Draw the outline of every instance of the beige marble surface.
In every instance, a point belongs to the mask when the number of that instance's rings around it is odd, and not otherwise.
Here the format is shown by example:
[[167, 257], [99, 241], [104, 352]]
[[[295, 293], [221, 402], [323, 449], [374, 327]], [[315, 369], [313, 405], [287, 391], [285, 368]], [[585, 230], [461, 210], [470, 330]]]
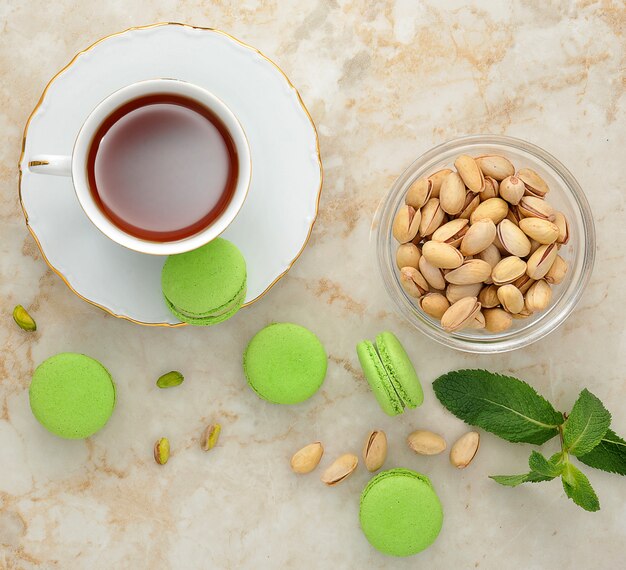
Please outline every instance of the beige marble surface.
[[[404, 445], [405, 434], [418, 427], [434, 428], [452, 441], [465, 427], [437, 404], [429, 384], [441, 373], [462, 366], [480, 366], [521, 376], [565, 410], [586, 386], [609, 405], [617, 433], [626, 434], [626, 377], [625, 290], [626, 9], [620, 0], [481, 2], [396, 0], [392, 1], [206, 2], [183, 0], [53, 2], [6, 0], [0, 3], [0, 256], [2, 317], [0, 333], [0, 568], [180, 568], [484, 568], [622, 568], [626, 535], [626, 479], [587, 469], [603, 505], [600, 513], [587, 514], [565, 498], [558, 482], [509, 490], [487, 479], [488, 474], [522, 471], [530, 446], [512, 446], [485, 433], [477, 461], [466, 471], [456, 472], [443, 456], [423, 459], [411, 454]], [[111, 317], [78, 299], [47, 267], [25, 227], [17, 199], [17, 168], [23, 126], [48, 79], [78, 51], [98, 38], [130, 26], [158, 21], [180, 21], [221, 28], [257, 47], [276, 61], [297, 85], [318, 126], [326, 173], [319, 218], [307, 249], [289, 274], [259, 302], [218, 328], [169, 330], [139, 327]], [[393, 180], [414, 158], [436, 144], [462, 134], [481, 132], [521, 136], [547, 149], [570, 168], [590, 197], [598, 229], [598, 259], [593, 279], [579, 307], [566, 324], [538, 345], [496, 357], [463, 355], [423, 339], [396, 315], [379, 283], [369, 238], [371, 218]], [[387, 466], [408, 466], [430, 475], [446, 509], [444, 529], [435, 545], [414, 559], [387, 559], [369, 547], [358, 527], [358, 499], [368, 476], [363, 469], [338, 488], [324, 488], [316, 474], [298, 478], [289, 472], [288, 457], [301, 445], [320, 438], [326, 445], [324, 464], [343, 451], [359, 451], [367, 431], [375, 427], [386, 429], [391, 445]], [[119, 404], [107, 428], [87, 441], [63, 441], [46, 433], [30, 415], [27, 390], [33, 368], [49, 355], [66, 350], [84, 352], [106, 363], [118, 385]], [[325, 343], [331, 358], [327, 379], [319, 395], [298, 407], [278, 407], [260, 401], [245, 385], [240, 363], [243, 347], [256, 330], [274, 320], [290, 320], [311, 327]], [[359, 372], [353, 345], [383, 329], [393, 329], [404, 342], [423, 379], [427, 400], [422, 408], [395, 419], [383, 416]], [[219, 447], [207, 456], [198, 449], [197, 435], [209, 420], [224, 424]], [[36, 334], [25, 334], [13, 324], [9, 313], [16, 302], [30, 307], [40, 326]], [[171, 462], [161, 469], [152, 462], [152, 442], [166, 434], [174, 446]], [[171, 368], [185, 371], [184, 386], [163, 393], [154, 387], [154, 378]]]

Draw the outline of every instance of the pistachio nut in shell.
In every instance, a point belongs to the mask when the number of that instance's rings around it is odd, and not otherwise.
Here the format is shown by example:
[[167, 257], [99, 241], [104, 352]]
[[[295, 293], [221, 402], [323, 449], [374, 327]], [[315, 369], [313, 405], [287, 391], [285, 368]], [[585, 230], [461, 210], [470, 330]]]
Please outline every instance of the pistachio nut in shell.
[[542, 198], [549, 192], [549, 188], [546, 182], [533, 170], [529, 168], [523, 168], [518, 171], [517, 177], [522, 180], [525, 185], [528, 194]]
[[460, 331], [470, 325], [477, 313], [481, 310], [481, 306], [476, 297], [465, 297], [450, 306], [441, 319], [441, 324], [443, 329], [448, 332]]
[[456, 218], [442, 225], [432, 234], [431, 239], [435, 241], [447, 243], [457, 248], [461, 242], [463, 237], [469, 228], [469, 219]]
[[403, 267], [400, 272], [400, 281], [402, 286], [407, 293], [409, 295], [415, 298], [418, 298], [429, 292], [429, 285], [421, 273], [416, 269], [412, 267]]
[[480, 437], [478, 432], [471, 431], [460, 437], [453, 445], [450, 451], [450, 460], [451, 464], [459, 469], [466, 468], [473, 460], [479, 448], [480, 442]]
[[417, 210], [421, 208], [426, 203], [430, 197], [432, 192], [432, 181], [426, 178], [420, 178], [412, 183], [407, 192], [405, 199], [405, 203], [411, 206]]
[[553, 222], [556, 218], [554, 209], [544, 200], [538, 197], [525, 195], [518, 204], [518, 212], [523, 217], [537, 217], [547, 219]]
[[508, 284], [498, 288], [497, 295], [503, 308], [507, 311], [513, 314], [521, 312], [524, 307], [524, 297], [520, 291], [513, 284]]
[[358, 457], [353, 454], [344, 454], [337, 458], [323, 473], [320, 480], [328, 486], [333, 486], [340, 483], [349, 477], [355, 470], [358, 464]]
[[374, 430], [367, 436], [363, 449], [362, 454], [366, 468], [369, 472], [373, 472], [381, 468], [386, 460], [388, 447], [386, 433], [381, 430]]
[[529, 257], [527, 264], [527, 273], [530, 278], [537, 280], [542, 279], [548, 272], [558, 256], [558, 247], [556, 243], [541, 246]]
[[559, 229], [559, 234], [557, 239], [557, 243], [563, 245], [567, 244], [569, 240], [569, 225], [566, 216], [561, 212], [555, 212], [555, 218], [554, 222]]
[[321, 460], [324, 450], [322, 443], [318, 441], [307, 445], [296, 452], [291, 458], [290, 465], [293, 472], [299, 474], [305, 474], [309, 473], [315, 469]]
[[550, 285], [543, 279], [537, 281], [530, 287], [525, 296], [525, 304], [529, 311], [534, 312], [545, 310], [549, 305], [552, 298], [552, 290]]
[[520, 228], [512, 222], [504, 218], [498, 225], [497, 230], [497, 234], [501, 244], [510, 254], [521, 258], [526, 257], [529, 253], [531, 248], [531, 244], [528, 238]]
[[400, 244], [396, 253], [396, 262], [399, 269], [403, 267], [413, 267], [417, 268], [421, 255], [419, 248], [414, 243], [408, 242], [410, 243]]
[[423, 311], [430, 316], [436, 319], [440, 320], [443, 315], [450, 306], [450, 303], [444, 295], [440, 293], [429, 293], [420, 298], [419, 304]]
[[490, 265], [485, 261], [478, 259], [471, 259], [466, 261], [458, 268], [446, 273], [445, 278], [448, 283], [459, 285], [466, 285], [484, 282], [491, 274], [492, 270]]
[[422, 255], [429, 263], [435, 267], [445, 269], [454, 269], [461, 266], [464, 260], [463, 254], [459, 250], [448, 244], [442, 242], [438, 242], [430, 240], [422, 246]]
[[421, 211], [421, 221], [419, 227], [419, 234], [423, 237], [429, 236], [441, 226], [445, 217], [445, 213], [441, 207], [439, 199], [431, 197], [423, 207]]
[[494, 285], [489, 285], [482, 288], [478, 295], [478, 299], [482, 306], [483, 307], [488, 309], [493, 308], [499, 305], [500, 301], [497, 295], [498, 286]]
[[547, 245], [557, 241], [560, 231], [558, 226], [554, 223], [547, 219], [534, 217], [530, 217], [520, 220], [519, 225], [520, 229], [529, 237], [541, 244]]
[[432, 288], [438, 290], [443, 290], [446, 286], [446, 282], [442, 270], [430, 264], [423, 255], [419, 263], [419, 269], [421, 274]]
[[517, 205], [525, 194], [526, 188], [522, 180], [515, 176], [509, 176], [503, 180], [500, 185], [500, 197], [502, 198], [512, 205]]
[[508, 212], [508, 204], [500, 198], [492, 198], [479, 204], [470, 216], [470, 223], [473, 224], [484, 218], [490, 218], [496, 225], [506, 217]]
[[445, 294], [448, 301], [452, 304], [466, 297], [477, 297], [483, 286], [482, 283], [475, 283], [477, 284], [461, 285], [450, 284], [446, 287]]
[[492, 268], [500, 261], [502, 257], [497, 247], [491, 243], [487, 248], [482, 251], [478, 253], [478, 258], [489, 263]]
[[393, 221], [392, 230], [393, 237], [400, 243], [405, 243], [409, 242], [417, 235], [421, 220], [421, 211], [414, 208], [409, 205], [404, 205], [398, 211]]
[[556, 259], [544, 277], [546, 281], [550, 284], [555, 285], [560, 284], [563, 280], [566, 274], [568, 269], [568, 265], [566, 261], [559, 255], [557, 255]]
[[500, 181], [509, 176], [513, 175], [515, 171], [514, 165], [505, 157], [498, 155], [482, 155], [475, 159], [484, 176], [488, 176]]
[[515, 256], [510, 256], [502, 259], [493, 269], [491, 276], [494, 284], [499, 286], [511, 283], [520, 277], [526, 272], [527, 266], [525, 261]]
[[440, 191], [439, 198], [441, 207], [446, 213], [454, 215], [460, 213], [464, 206], [466, 193], [465, 185], [458, 173], [452, 172], [444, 179]]
[[490, 308], [488, 309], [484, 309], [483, 313], [485, 318], [485, 327], [487, 331], [494, 333], [504, 332], [510, 328], [513, 322], [513, 318], [510, 313], [500, 308]]
[[528, 290], [535, 282], [535, 280], [531, 279], [526, 273], [512, 283], [516, 287], [520, 290], [520, 292], [524, 295]]
[[460, 246], [460, 250], [463, 255], [468, 256], [475, 255], [487, 249], [492, 243], [496, 235], [496, 226], [491, 218], [484, 218], [472, 224], [464, 236]]
[[499, 186], [498, 181], [490, 177], [485, 177], [485, 189], [479, 194], [481, 202], [482, 201], [499, 196]]
[[480, 194], [469, 192], [466, 195], [464, 205], [462, 210], [458, 216], [458, 218], [463, 219], [470, 219], [471, 215], [481, 202], [480, 198]]
[[431, 431], [425, 430], [414, 430], [407, 438], [407, 443], [410, 449], [416, 453], [422, 455], [436, 455], [443, 452], [447, 446], [445, 439], [440, 435]]
[[442, 183], [445, 177], [453, 171], [450, 169], [442, 169], [432, 174], [428, 178], [432, 183], [432, 187], [431, 198], [438, 198], [440, 191]]
[[485, 188], [485, 182], [483, 173], [474, 158], [468, 155], [461, 154], [457, 157], [454, 163], [454, 165], [463, 182], [471, 192], [478, 193], [482, 192]]

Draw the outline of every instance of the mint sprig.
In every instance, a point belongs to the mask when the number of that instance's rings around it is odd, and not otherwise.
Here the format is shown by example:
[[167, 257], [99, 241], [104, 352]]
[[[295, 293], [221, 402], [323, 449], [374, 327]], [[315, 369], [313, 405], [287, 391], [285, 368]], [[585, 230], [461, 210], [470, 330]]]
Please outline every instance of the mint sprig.
[[626, 475], [626, 441], [610, 430], [611, 415], [599, 399], [586, 389], [581, 392], [568, 416], [556, 411], [552, 405], [529, 385], [518, 379], [482, 370], [459, 370], [442, 375], [433, 384], [436, 396], [447, 409], [468, 424], [482, 428], [510, 442], [521, 442], [541, 445], [559, 434], [562, 450], [548, 459], [534, 450], [529, 457], [529, 472], [517, 475], [497, 475], [489, 477], [499, 484], [512, 487], [525, 483], [534, 483], [548, 481], [560, 477], [567, 496], [584, 509], [592, 512], [600, 509], [599, 500], [587, 477], [569, 460], [573, 456], [589, 466], [612, 473]]

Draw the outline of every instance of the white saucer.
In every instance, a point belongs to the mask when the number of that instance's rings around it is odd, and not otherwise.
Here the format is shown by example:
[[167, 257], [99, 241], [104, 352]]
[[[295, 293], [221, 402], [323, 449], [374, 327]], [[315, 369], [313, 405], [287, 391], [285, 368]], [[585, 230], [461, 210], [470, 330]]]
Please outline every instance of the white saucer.
[[256, 301], [289, 270], [306, 245], [316, 217], [322, 182], [322, 168], [317, 134], [311, 118], [294, 86], [276, 65], [256, 50], [220, 31], [177, 24], [157, 24], [152, 26], [133, 28], [100, 40], [79, 54], [49, 83], [26, 125], [20, 167], [20, 198], [29, 229], [37, 242], [47, 263], [78, 296], [112, 314], [140, 324], [173, 326], [181, 324], [166, 308], [161, 295], [160, 274], [164, 258], [137, 253], [121, 247], [103, 235], [84, 215], [73, 190], [71, 179], [30, 173], [27, 166], [31, 157], [37, 154], [70, 154], [78, 131], [85, 117], [101, 100], [119, 88], [137, 81], [154, 78], [177, 78], [202, 86], [224, 101], [239, 119], [250, 143], [252, 164], [252, 180], [246, 202], [235, 220], [222, 235], [241, 248], [248, 264], [248, 289], [246, 305]]

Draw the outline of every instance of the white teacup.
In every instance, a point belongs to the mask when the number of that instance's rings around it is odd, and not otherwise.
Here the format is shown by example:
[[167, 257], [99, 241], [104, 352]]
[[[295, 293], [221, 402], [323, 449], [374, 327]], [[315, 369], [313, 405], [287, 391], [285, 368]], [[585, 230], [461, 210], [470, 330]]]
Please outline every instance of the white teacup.
[[[32, 157], [28, 163], [29, 170], [36, 173], [65, 176], [71, 176], [77, 197], [82, 208], [94, 225], [108, 237], [122, 246], [139, 252], [156, 255], [166, 255], [180, 253], [195, 249], [218, 237], [234, 219], [244, 203], [251, 179], [251, 165], [249, 145], [242, 127], [232, 111], [218, 98], [204, 89], [193, 84], [173, 79], [154, 79], [135, 83], [118, 90], [99, 103], [86, 119], [77, 135], [71, 156], [41, 154]], [[177, 241], [162, 242], [145, 240], [129, 234], [113, 223], [99, 208], [90, 190], [87, 171], [87, 162], [90, 145], [101, 124], [116, 110], [128, 102], [152, 94], [172, 94], [186, 97], [199, 103], [214, 113], [222, 122], [228, 131], [236, 148], [238, 160], [238, 176], [231, 200], [221, 214], [209, 225], [195, 234]]]

